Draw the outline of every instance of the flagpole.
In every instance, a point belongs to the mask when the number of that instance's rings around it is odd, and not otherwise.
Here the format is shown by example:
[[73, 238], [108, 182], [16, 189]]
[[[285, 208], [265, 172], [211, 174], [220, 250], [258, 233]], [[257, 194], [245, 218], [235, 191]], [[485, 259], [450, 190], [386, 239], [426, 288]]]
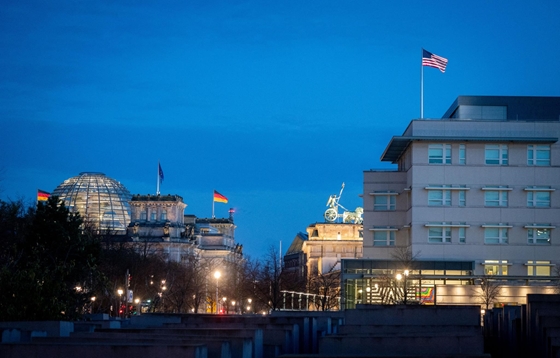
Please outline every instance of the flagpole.
[[421, 50], [421, 85], [420, 104], [420, 119], [423, 119], [423, 66], [424, 68], [422, 60], [423, 58], [423, 47]]
[[157, 175], [157, 182], [156, 195], [159, 195], [160, 193], [160, 175], [159, 170], [160, 166], [160, 162], [158, 160]]
[[214, 212], [215, 202], [214, 197], [214, 193], [213, 191], [212, 204], [212, 219], [216, 218], [215, 217]]

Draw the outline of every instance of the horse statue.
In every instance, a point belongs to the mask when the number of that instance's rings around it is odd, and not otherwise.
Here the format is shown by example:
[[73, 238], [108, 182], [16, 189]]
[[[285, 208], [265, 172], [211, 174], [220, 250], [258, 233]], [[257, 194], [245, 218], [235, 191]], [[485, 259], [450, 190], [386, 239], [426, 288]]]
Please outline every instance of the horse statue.
[[354, 212], [346, 211], [343, 214], [343, 222], [346, 223], [362, 224], [363, 220], [362, 216], [363, 214], [363, 208], [361, 207], [357, 207]]

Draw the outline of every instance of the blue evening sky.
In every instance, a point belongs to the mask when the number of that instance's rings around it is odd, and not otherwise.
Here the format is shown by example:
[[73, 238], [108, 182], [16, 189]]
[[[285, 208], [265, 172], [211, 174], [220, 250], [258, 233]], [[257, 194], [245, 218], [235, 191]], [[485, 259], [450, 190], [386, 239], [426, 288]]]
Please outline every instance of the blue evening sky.
[[124, 184], [132, 194], [155, 193], [158, 159], [166, 175], [160, 192], [181, 195], [188, 206], [185, 212], [200, 217], [211, 217], [213, 189], [228, 197], [229, 204], [216, 204], [216, 217], [227, 217], [228, 208], [235, 207], [236, 239], [251, 257], [261, 257], [271, 245], [287, 248], [296, 234], [313, 222], [322, 222], [328, 196], [339, 192], [342, 181], [347, 184], [340, 203], [352, 210], [361, 205], [363, 170], [392, 167], [378, 160], [391, 137], [402, 134], [410, 120], [420, 116], [421, 47], [450, 60], [445, 74], [427, 66], [424, 71], [424, 117], [439, 119], [458, 95], [503, 95], [560, 96], [560, 3], [556, 1], [259, 1], [75, 1], [49, 1], [3, 0], [0, 12], [0, 198], [34, 201], [37, 189], [51, 191], [66, 179], [86, 171], [102, 172]]

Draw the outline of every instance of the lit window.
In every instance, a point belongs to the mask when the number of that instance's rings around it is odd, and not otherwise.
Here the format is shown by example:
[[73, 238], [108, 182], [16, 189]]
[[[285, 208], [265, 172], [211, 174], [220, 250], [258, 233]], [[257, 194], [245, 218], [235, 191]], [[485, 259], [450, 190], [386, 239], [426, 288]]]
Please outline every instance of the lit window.
[[150, 221], [156, 221], [157, 215], [156, 211], [154, 209], [151, 213], [150, 217]]
[[396, 200], [395, 195], [380, 195], [378, 194], [374, 196], [374, 205], [373, 210], [376, 211], [392, 211], [396, 210]]
[[508, 244], [508, 227], [484, 227], [484, 244]]
[[[551, 242], [551, 229], [549, 228], [538, 227], [536, 228], [528, 228], [528, 244], [550, 244]], [[543, 225], [544, 226], [547, 224]]]
[[508, 165], [508, 145], [485, 145], [485, 163], [489, 165]]
[[527, 275], [530, 276], [550, 276], [551, 274], [551, 268], [550, 261], [528, 261], [526, 265], [527, 265]]
[[374, 231], [373, 234], [373, 246], [394, 246], [395, 244], [395, 232], [393, 231]]
[[527, 207], [550, 207], [551, 201], [551, 197], [550, 193], [553, 189], [549, 187], [532, 187], [524, 189], [527, 191]]
[[451, 144], [430, 144], [428, 149], [429, 163], [432, 164], [451, 164]]
[[164, 210], [161, 212], [160, 219], [163, 221], [167, 220], [167, 212], [168, 211]]
[[443, 227], [429, 227], [428, 232], [428, 242], [431, 243], [450, 243], [451, 241], [451, 228], [446, 226], [441, 226]]
[[485, 276], [486, 275], [507, 275], [508, 273], [508, 269], [507, 260], [485, 260], [484, 265]]
[[528, 145], [527, 150], [527, 166], [550, 166], [550, 145]]
[[451, 204], [451, 192], [450, 190], [440, 189], [429, 189], [428, 194], [428, 205], [431, 206], [450, 206]]
[[461, 165], [465, 165], [466, 163], [466, 148], [465, 144], [460, 144], [459, 147], [459, 164]]

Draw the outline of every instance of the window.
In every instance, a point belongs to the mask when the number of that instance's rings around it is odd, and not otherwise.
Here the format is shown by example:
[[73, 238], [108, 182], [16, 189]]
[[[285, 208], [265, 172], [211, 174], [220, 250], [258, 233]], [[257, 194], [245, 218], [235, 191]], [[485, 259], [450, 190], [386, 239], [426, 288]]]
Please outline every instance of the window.
[[551, 243], [551, 230], [549, 225], [545, 224], [543, 225], [532, 225], [536, 227], [532, 228], [530, 226], [526, 226], [528, 229], [528, 244], [542, 244], [546, 245]]
[[463, 206], [462, 207], [466, 206], [466, 191], [459, 191], [459, 206]]
[[530, 276], [550, 276], [551, 274], [551, 266], [550, 261], [528, 261], [526, 265], [527, 265], [527, 275]]
[[396, 199], [395, 195], [383, 195], [378, 194], [374, 195], [374, 205], [373, 210], [376, 211], [392, 211], [396, 210]]
[[431, 243], [450, 243], [451, 241], [451, 228], [446, 226], [442, 226], [440, 227], [429, 227], [428, 234], [428, 242]]
[[484, 244], [508, 244], [508, 227], [501, 227], [497, 223], [496, 226], [490, 227], [484, 227]]
[[551, 201], [551, 197], [550, 192], [554, 190], [549, 187], [530, 187], [525, 189], [527, 192], [527, 207], [550, 207]]
[[140, 215], [140, 219], [143, 220], [147, 220], [147, 213], [145, 210], [141, 212]]
[[461, 165], [465, 165], [466, 163], [466, 148], [465, 144], [460, 144], [459, 147], [459, 164]]
[[451, 191], [446, 189], [429, 189], [428, 194], [428, 205], [431, 206], [450, 206], [451, 204]]
[[161, 212], [160, 219], [162, 221], [166, 221], [167, 219], [167, 212], [168, 211], [164, 210]]
[[485, 260], [484, 265], [483, 263], [484, 267], [485, 275], [507, 275], [508, 273], [508, 269], [507, 260]]
[[150, 221], [156, 221], [157, 215], [157, 213], [154, 209], [151, 213], [150, 217]]
[[430, 164], [451, 164], [451, 144], [430, 144], [428, 149], [429, 161]]
[[527, 166], [550, 166], [550, 145], [528, 145], [527, 150]]
[[485, 163], [489, 165], [508, 165], [508, 149], [507, 145], [485, 145]]
[[395, 231], [391, 231], [385, 230], [387, 231], [374, 231], [373, 234], [373, 246], [394, 246], [395, 244]]
[[466, 243], [466, 228], [464, 227], [460, 227], [458, 228], [459, 236], [459, 243]]
[[494, 207], [508, 207], [508, 190], [499, 190], [504, 188], [496, 187], [494, 191], [493, 188], [487, 187], [482, 189], [485, 190], [484, 198], [485, 196], [485, 206]]

